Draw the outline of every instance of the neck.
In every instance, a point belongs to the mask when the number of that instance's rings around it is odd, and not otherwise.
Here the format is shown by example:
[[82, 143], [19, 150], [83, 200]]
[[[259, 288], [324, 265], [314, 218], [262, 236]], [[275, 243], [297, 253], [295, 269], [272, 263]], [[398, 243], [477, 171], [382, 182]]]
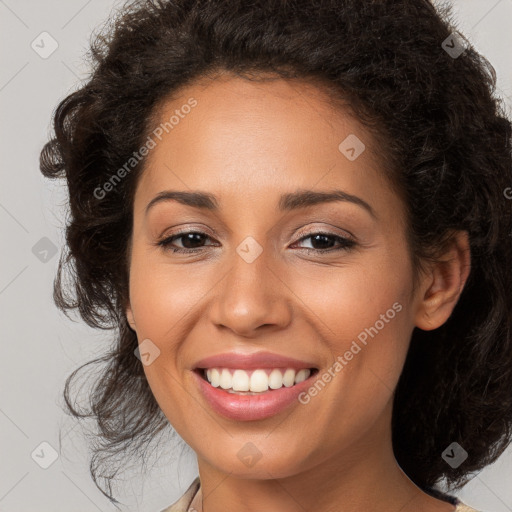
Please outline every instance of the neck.
[[307, 510], [336, 510], [342, 512], [358, 512], [377, 508], [382, 512], [412, 509], [417, 510], [453, 510], [453, 506], [439, 507], [442, 503], [422, 492], [403, 472], [394, 458], [391, 440], [391, 406], [387, 412], [378, 423], [362, 438], [348, 448], [336, 453], [330, 454], [329, 458], [304, 471], [278, 479], [267, 470], [268, 478], [255, 478], [239, 477], [235, 474], [222, 472], [203, 459], [198, 459], [201, 487], [198, 501], [203, 503], [203, 512], [224, 512], [231, 509], [240, 512], [255, 512], [263, 510], [278, 510], [282, 512], [303, 512]]

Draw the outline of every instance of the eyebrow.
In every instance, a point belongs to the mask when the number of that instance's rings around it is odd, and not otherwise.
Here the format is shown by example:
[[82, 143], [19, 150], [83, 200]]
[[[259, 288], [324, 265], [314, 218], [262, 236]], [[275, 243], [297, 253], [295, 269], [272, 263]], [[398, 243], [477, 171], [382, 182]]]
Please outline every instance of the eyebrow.
[[[352, 203], [364, 208], [375, 219], [377, 218], [374, 209], [365, 201], [359, 197], [340, 190], [322, 191], [305, 190], [301, 189], [294, 192], [283, 194], [280, 198], [278, 204], [279, 211], [290, 211], [305, 208], [319, 204], [339, 201]], [[184, 205], [196, 208], [217, 212], [219, 209], [219, 204], [215, 195], [206, 192], [196, 191], [182, 191], [166, 190], [157, 194], [147, 205], [145, 211], [146, 216], [152, 207], [161, 202], [165, 202], [174, 200]]]

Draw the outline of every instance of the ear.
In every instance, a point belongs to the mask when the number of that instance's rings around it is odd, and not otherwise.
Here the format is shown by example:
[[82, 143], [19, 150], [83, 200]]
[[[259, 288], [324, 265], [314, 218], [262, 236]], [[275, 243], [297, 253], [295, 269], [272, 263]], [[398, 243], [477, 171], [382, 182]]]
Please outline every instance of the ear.
[[433, 330], [444, 324], [450, 316], [461, 294], [470, 272], [471, 263], [469, 237], [467, 231], [456, 231], [450, 241], [445, 252], [436, 263], [432, 263], [428, 272], [422, 282], [420, 289], [419, 302], [416, 314], [415, 325], [422, 330]]
[[125, 312], [127, 320], [131, 328], [135, 331], [136, 331], [136, 326], [133, 314], [130, 303], [129, 303], [127, 307], [125, 308]]

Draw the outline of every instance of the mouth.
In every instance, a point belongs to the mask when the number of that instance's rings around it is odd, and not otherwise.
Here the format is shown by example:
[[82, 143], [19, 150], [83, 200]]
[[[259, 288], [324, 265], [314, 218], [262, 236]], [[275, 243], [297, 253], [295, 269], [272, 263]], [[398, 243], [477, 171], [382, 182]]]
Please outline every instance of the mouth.
[[254, 421], [267, 419], [293, 407], [297, 407], [303, 403], [300, 399], [301, 395], [311, 386], [319, 370], [315, 367], [298, 369], [288, 368], [259, 368], [251, 370], [246, 370], [216, 367], [208, 368], [195, 368], [192, 373], [196, 376], [196, 383], [207, 405], [215, 412], [225, 418], [236, 421]]
[[317, 368], [262, 368], [246, 370], [216, 367], [212, 368], [197, 368], [192, 372], [196, 377], [198, 387], [206, 402], [213, 411], [228, 419], [238, 421], [250, 421], [263, 420], [276, 415], [291, 407], [301, 405], [300, 397], [312, 384], [319, 371]]
[[195, 383], [207, 406], [214, 412], [226, 418], [237, 421], [246, 421], [263, 420], [303, 403], [299, 398], [311, 386], [319, 371], [312, 361], [295, 359], [284, 355], [265, 351], [251, 353], [231, 352], [210, 356], [195, 362], [191, 369], [194, 376]]
[[320, 371], [316, 367], [298, 369], [289, 367], [271, 368], [242, 369], [219, 367], [212, 367], [208, 368], [196, 368], [194, 371], [200, 378], [208, 383], [212, 387], [217, 388], [231, 394], [242, 395], [260, 395], [271, 392], [277, 391], [283, 388], [291, 388], [315, 376]]

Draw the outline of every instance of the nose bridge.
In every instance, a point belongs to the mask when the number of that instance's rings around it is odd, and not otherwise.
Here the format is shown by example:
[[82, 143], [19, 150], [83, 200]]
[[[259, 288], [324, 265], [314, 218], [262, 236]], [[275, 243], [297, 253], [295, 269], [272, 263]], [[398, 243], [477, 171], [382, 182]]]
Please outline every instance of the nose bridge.
[[219, 325], [223, 325], [240, 334], [248, 335], [262, 325], [273, 325], [283, 327], [290, 321], [290, 311], [286, 289], [280, 281], [275, 270], [270, 245], [266, 248], [252, 237], [248, 236], [229, 255], [229, 270], [216, 296], [216, 305], [212, 310], [212, 321]]
[[254, 237], [248, 236], [238, 245], [230, 256], [231, 262], [231, 271], [233, 282], [237, 284], [239, 288], [253, 288], [254, 294], [266, 294], [269, 277], [273, 275], [269, 266], [272, 265], [272, 256], [269, 244], [261, 245]]

